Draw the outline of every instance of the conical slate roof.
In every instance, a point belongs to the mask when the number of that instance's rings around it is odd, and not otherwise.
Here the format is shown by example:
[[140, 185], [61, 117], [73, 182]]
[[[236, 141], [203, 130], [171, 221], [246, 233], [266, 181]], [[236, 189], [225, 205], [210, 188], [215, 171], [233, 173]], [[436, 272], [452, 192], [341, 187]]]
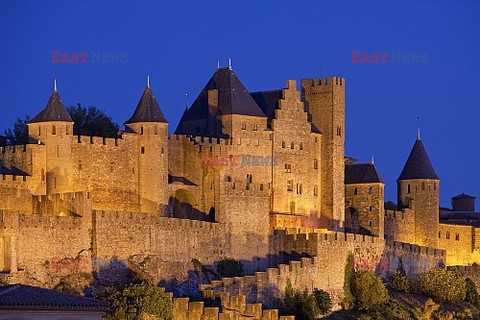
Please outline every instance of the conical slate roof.
[[398, 180], [426, 179], [434, 179], [439, 180], [431, 163], [427, 153], [420, 139], [417, 139], [415, 143], [404, 167]]
[[230, 68], [219, 68], [211, 78], [201, 92], [192, 105], [187, 111], [182, 118], [182, 120], [194, 120], [207, 118], [208, 114], [208, 90], [214, 89], [218, 90], [218, 113], [222, 115], [229, 114], [235, 114], [266, 117], [266, 116], [258, 105], [235, 74]]
[[45, 108], [29, 122], [34, 123], [52, 121], [60, 121], [73, 122], [64, 104], [57, 91], [54, 90]]
[[150, 87], [148, 85], [144, 91], [140, 100], [132, 116], [125, 124], [141, 122], [159, 122], [168, 123], [163, 114], [158, 104]]

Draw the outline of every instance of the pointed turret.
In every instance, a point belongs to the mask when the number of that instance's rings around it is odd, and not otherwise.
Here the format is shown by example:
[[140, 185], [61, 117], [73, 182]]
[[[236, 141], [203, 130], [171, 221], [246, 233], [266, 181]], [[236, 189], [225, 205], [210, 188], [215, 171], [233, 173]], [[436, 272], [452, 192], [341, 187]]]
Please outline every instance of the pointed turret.
[[407, 241], [414, 244], [436, 248], [438, 244], [439, 212], [439, 179], [436, 173], [420, 138], [420, 134], [418, 134], [414, 145], [403, 169], [397, 181], [398, 202], [399, 208], [409, 208], [411, 213], [414, 217], [413, 222], [415, 224], [410, 226], [411, 233]]
[[404, 167], [398, 179], [399, 180], [426, 179], [439, 180], [431, 163], [427, 153], [419, 136], [418, 136], [416, 141], [412, 149]]
[[144, 122], [157, 122], [168, 123], [163, 114], [157, 101], [156, 100], [152, 90], [151, 90], [148, 79], [148, 83], [132, 116], [125, 124], [137, 123]]
[[49, 99], [45, 108], [30, 121], [30, 123], [46, 122], [51, 121], [56, 121], [73, 122], [57, 90], [55, 84], [54, 90], [51, 95]]

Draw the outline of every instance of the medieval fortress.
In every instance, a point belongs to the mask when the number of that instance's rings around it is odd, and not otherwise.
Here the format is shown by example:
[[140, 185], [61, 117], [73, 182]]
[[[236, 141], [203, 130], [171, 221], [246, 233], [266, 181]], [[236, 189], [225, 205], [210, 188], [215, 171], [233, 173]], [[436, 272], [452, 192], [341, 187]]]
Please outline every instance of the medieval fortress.
[[[296, 288], [322, 288], [341, 298], [343, 290], [344, 271], [348, 253], [367, 259], [399, 258], [426, 261], [426, 268], [445, 265], [470, 265], [479, 261], [480, 231], [474, 224], [457, 217], [459, 211], [473, 215], [472, 197], [464, 195], [455, 199], [455, 206], [463, 209], [439, 213], [440, 183], [419, 136], [398, 180], [398, 202], [395, 208], [384, 209], [384, 185], [373, 163], [360, 164], [345, 155], [345, 79], [338, 77], [302, 80], [300, 92], [295, 80], [287, 80], [285, 88], [249, 93], [233, 70], [229, 68], [218, 68], [191, 106], [186, 109], [174, 134], [168, 135], [168, 124], [149, 84], [145, 89], [137, 106], [118, 139], [73, 135], [73, 123], [55, 87], [45, 108], [28, 123], [30, 144], [0, 147], [0, 268], [4, 281], [52, 287], [70, 271], [51, 267], [52, 258], [123, 259], [136, 263], [160, 282], [183, 281], [194, 267], [193, 260], [211, 266], [225, 256], [243, 261], [246, 277], [211, 282], [201, 287], [205, 297], [255, 284], [259, 289], [274, 285], [281, 292], [288, 278]], [[265, 298], [258, 289], [255, 297], [247, 296], [247, 301], [260, 301]], [[413, 264], [407, 271], [413, 275], [419, 272]], [[250, 158], [248, 165], [240, 165], [247, 154]], [[233, 166], [232, 159], [241, 159]], [[379, 267], [378, 273], [388, 272]], [[270, 159], [268, 166], [261, 162]]]

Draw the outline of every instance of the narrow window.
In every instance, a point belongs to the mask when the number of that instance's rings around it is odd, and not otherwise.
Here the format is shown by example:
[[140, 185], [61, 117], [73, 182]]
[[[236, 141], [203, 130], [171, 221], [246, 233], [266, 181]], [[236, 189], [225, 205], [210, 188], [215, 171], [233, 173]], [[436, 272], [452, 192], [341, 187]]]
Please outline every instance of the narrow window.
[[446, 233], [446, 238], [447, 240], [450, 239], [450, 234], [448, 230]]
[[45, 181], [45, 172], [43, 168], [41, 171], [41, 181]]
[[435, 182], [434, 184], [434, 190], [438, 189], [437, 188], [437, 184]]
[[69, 135], [70, 133], [70, 129], [68, 125], [66, 127], [66, 135]]
[[441, 231], [439, 231], [438, 234], [438, 238], [441, 238]]
[[374, 188], [370, 187], [368, 192], [370, 193], [368, 194], [373, 194], [373, 189]]
[[145, 147], [141, 147], [141, 154], [145, 154]]
[[263, 191], [264, 187], [263, 183], [262, 185], [261, 183], [259, 189], [260, 187], [260, 191]]
[[52, 135], [56, 135], [56, 127], [54, 124], [52, 127]]
[[226, 182], [231, 182], [232, 180], [230, 176], [227, 176], [226, 178]]
[[164, 152], [164, 147], [161, 147], [161, 153], [163, 156]]
[[246, 130], [247, 128], [247, 127], [246, 123], [242, 123], [241, 128], [242, 130]]
[[293, 180], [287, 180], [287, 191], [291, 191], [289, 192], [293, 191]]
[[285, 173], [291, 173], [291, 164], [287, 164], [286, 162], [285, 167]]
[[78, 161], [78, 168], [81, 172], [82, 168], [82, 162], [80, 161]]
[[269, 139], [271, 142], [273, 135], [272, 134], [269, 134]]
[[369, 227], [372, 227], [372, 221], [369, 221]]
[[251, 174], [247, 174], [246, 177], [246, 182], [248, 183], [252, 183], [252, 175]]
[[458, 241], [459, 241], [460, 235], [457, 233], [455, 237], [455, 240]]
[[282, 141], [282, 148], [285, 148], [285, 141]]
[[369, 206], [369, 211], [372, 211], [373, 209], [373, 207], [371, 206]]
[[422, 182], [422, 191], [425, 191], [425, 182]]
[[252, 127], [253, 127], [253, 131], [257, 131], [258, 129], [258, 124], [253, 124]]
[[38, 136], [41, 136], [41, 128], [39, 125], [38, 130]]
[[318, 160], [316, 159], [314, 159], [314, 166], [313, 164], [314, 169], [318, 169]]
[[411, 192], [411, 187], [409, 183], [407, 186], [407, 194], [410, 194]]
[[318, 196], [318, 187], [316, 184], [314, 187], [314, 193], [313, 191], [314, 195], [314, 196]]
[[158, 130], [156, 126], [154, 128], [154, 135], [157, 135], [158, 134]]
[[303, 142], [300, 142], [299, 149], [302, 150], [303, 150]]
[[354, 195], [357, 195], [358, 193], [358, 188], [355, 187], [354, 190]]
[[141, 135], [145, 134], [144, 133], [144, 128], [142, 125], [141, 130]]
[[291, 142], [291, 149], [294, 149], [294, 142]]
[[318, 142], [318, 138], [316, 136], [314, 139], [315, 144], [316, 143]]

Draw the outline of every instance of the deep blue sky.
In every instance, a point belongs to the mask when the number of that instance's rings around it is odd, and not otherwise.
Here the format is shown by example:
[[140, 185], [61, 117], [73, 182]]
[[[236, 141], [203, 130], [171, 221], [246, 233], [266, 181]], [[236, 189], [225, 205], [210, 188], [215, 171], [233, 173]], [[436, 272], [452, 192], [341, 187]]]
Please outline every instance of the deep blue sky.
[[[184, 109], [186, 91], [192, 101], [215, 70], [218, 59], [224, 66], [232, 56], [234, 69], [247, 88], [251, 91], [284, 87], [285, 80], [330, 75], [341, 76], [347, 78], [347, 155], [355, 157], [361, 162], [369, 162], [372, 155], [387, 186], [386, 200], [396, 200], [395, 182], [414, 143], [417, 127], [417, 117], [421, 118], [422, 138], [441, 181], [441, 204], [447, 206], [451, 196], [464, 192], [480, 196], [480, 172], [478, 164], [480, 156], [480, 2], [429, 2], [407, 1], [373, 2], [269, 1], [213, 2], [69, 2], [0, 2], [0, 94], [2, 105], [0, 133], [25, 114], [34, 115], [44, 107], [52, 90], [52, 74], [57, 73], [59, 91], [66, 105], [76, 104], [95, 105], [105, 111], [121, 124], [131, 115], [145, 86], [147, 73], [152, 76], [152, 87], [173, 131]], [[351, 51], [378, 52], [428, 53], [428, 63], [413, 63], [353, 64]], [[101, 63], [53, 64], [51, 51], [82, 52], [127, 53], [127, 63]]]

